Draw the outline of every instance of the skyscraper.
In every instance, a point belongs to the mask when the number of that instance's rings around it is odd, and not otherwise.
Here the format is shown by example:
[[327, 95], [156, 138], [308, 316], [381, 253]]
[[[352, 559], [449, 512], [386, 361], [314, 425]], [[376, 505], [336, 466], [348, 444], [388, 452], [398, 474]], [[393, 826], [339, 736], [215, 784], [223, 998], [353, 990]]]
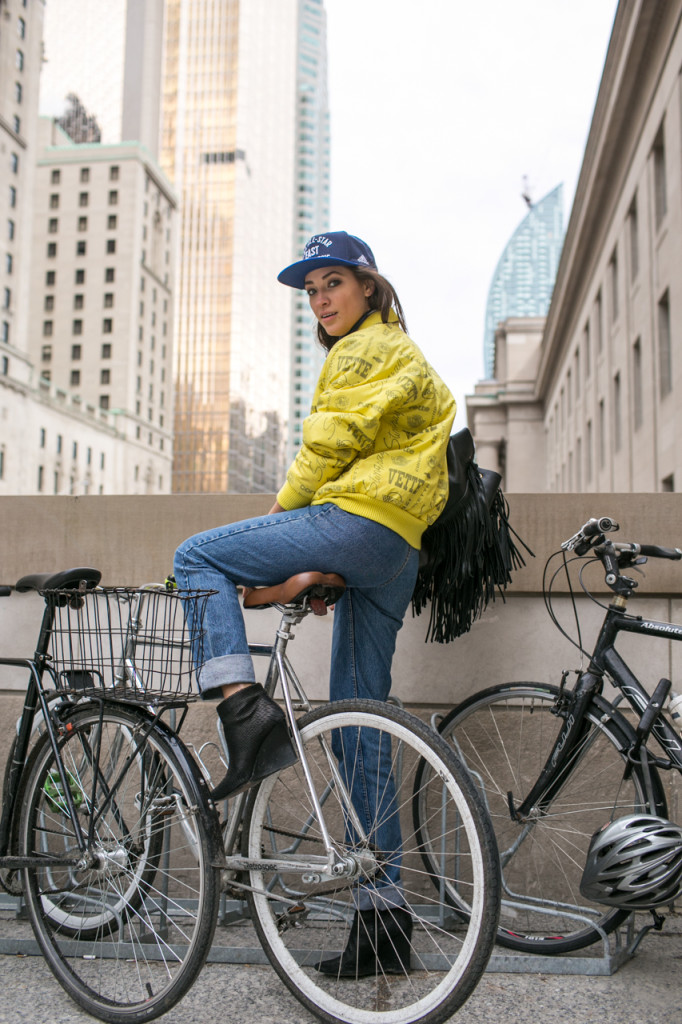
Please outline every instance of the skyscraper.
[[176, 363], [174, 491], [272, 491], [279, 487], [286, 458], [287, 418], [299, 422], [314, 383], [314, 352], [307, 304], [276, 282], [277, 272], [300, 252], [308, 235], [328, 224], [328, 125], [327, 121], [325, 11], [319, 0], [166, 0], [160, 162], [179, 195], [181, 217], [176, 329]]
[[559, 185], [531, 208], [508, 242], [496, 267], [489, 290], [485, 318], [484, 353], [486, 377], [493, 377], [495, 370], [495, 331], [499, 323], [511, 317], [530, 317], [545, 316], [549, 307], [563, 242], [563, 187]]

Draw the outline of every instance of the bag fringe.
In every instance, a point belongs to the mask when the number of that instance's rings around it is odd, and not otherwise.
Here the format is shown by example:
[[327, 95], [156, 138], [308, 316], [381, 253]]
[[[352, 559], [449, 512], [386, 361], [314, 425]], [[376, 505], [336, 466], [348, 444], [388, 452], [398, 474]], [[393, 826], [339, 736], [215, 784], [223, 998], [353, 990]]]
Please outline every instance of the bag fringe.
[[465, 493], [455, 509], [442, 522], [440, 518], [424, 535], [425, 563], [420, 568], [412, 600], [413, 615], [419, 615], [430, 601], [431, 605], [426, 640], [445, 644], [469, 631], [473, 622], [482, 615], [490, 601], [495, 601], [497, 591], [505, 601], [504, 591], [511, 580], [511, 572], [527, 564], [514, 539], [533, 557], [533, 552], [510, 526], [508, 502], [498, 487], [489, 508], [481, 472], [472, 460], [466, 468], [467, 482]]

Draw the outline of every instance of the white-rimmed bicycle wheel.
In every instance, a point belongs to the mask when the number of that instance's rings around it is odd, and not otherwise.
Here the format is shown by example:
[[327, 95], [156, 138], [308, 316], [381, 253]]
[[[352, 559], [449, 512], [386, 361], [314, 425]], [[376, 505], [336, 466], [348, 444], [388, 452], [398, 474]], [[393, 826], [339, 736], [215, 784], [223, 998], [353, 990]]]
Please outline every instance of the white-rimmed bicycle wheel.
[[[91, 705], [65, 719], [58, 743], [66, 784], [47, 734], [38, 740], [27, 780], [19, 832], [19, 852], [34, 862], [22, 872], [27, 911], [37, 940], [51, 970], [70, 996], [91, 1014], [114, 1024], [142, 1024], [169, 1010], [190, 987], [204, 963], [213, 936], [219, 900], [218, 871], [213, 865], [220, 840], [215, 816], [206, 803], [205, 785], [177, 738], [143, 712]], [[86, 848], [79, 850], [69, 801], [74, 808]]]
[[[432, 730], [402, 710], [369, 701], [346, 702], [321, 707], [299, 720], [299, 729], [331, 842], [339, 854], [357, 860], [372, 875], [361, 884], [342, 878], [334, 880], [298, 866], [307, 858], [322, 855], [324, 848], [300, 762], [263, 783], [254, 797], [243, 852], [250, 858], [291, 858], [291, 868], [274, 873], [254, 869], [250, 876], [252, 917], [261, 942], [273, 966], [288, 988], [322, 1020], [352, 1024], [436, 1024], [448, 1018], [469, 996], [485, 968], [493, 945], [499, 907], [499, 872], [495, 844], [489, 822], [470, 779], [446, 745]], [[316, 965], [339, 956], [346, 948], [357, 903], [373, 884], [379, 891], [388, 879], [399, 891], [411, 923], [409, 936], [401, 923], [392, 941], [409, 944], [409, 954], [396, 964], [384, 934], [378, 954], [366, 929], [363, 950], [371, 949], [352, 977], [319, 972]], [[431, 821], [431, 837], [439, 834], [443, 880], [456, 879], [459, 891], [466, 891], [470, 912], [466, 921], [452, 913], [434, 889], [420, 853], [412, 811], [416, 772], [424, 761], [428, 766], [422, 803]], [[362, 839], [354, 828], [344, 785], [354, 786], [367, 766], [363, 742], [387, 749], [390, 771], [365, 792], [375, 792], [370, 825]], [[400, 850], [379, 850], [376, 842], [398, 820], [403, 841]], [[341, 773], [337, 771], [339, 743], [343, 733], [345, 759]], [[383, 968], [393, 958], [390, 974]]]

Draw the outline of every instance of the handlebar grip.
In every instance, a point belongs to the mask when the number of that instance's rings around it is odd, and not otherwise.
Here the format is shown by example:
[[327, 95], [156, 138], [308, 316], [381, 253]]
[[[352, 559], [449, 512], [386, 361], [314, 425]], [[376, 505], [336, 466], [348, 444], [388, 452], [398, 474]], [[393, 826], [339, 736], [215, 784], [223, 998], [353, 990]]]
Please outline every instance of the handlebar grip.
[[0, 585], [0, 597], [10, 596], [12, 592], [12, 588], [9, 586]]
[[639, 546], [641, 555], [649, 557], [673, 560], [678, 560], [682, 559], [682, 551], [678, 548], [671, 549], [654, 545], [647, 545], [643, 544]]

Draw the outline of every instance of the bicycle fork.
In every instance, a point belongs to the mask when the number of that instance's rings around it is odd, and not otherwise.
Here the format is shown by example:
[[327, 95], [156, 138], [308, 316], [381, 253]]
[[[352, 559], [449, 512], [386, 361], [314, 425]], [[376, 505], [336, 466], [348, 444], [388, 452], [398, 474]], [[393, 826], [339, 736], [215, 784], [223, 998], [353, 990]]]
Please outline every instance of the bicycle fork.
[[602, 683], [602, 675], [588, 670], [581, 675], [574, 691], [564, 722], [547, 760], [536, 782], [518, 807], [515, 806], [513, 794], [509, 791], [507, 799], [510, 816], [513, 821], [520, 822], [527, 821], [533, 813], [542, 812], [544, 807], [549, 805], [564, 782], [566, 775], [565, 771], [575, 751], [585, 738], [590, 728], [590, 724], [586, 717], [586, 710]]

